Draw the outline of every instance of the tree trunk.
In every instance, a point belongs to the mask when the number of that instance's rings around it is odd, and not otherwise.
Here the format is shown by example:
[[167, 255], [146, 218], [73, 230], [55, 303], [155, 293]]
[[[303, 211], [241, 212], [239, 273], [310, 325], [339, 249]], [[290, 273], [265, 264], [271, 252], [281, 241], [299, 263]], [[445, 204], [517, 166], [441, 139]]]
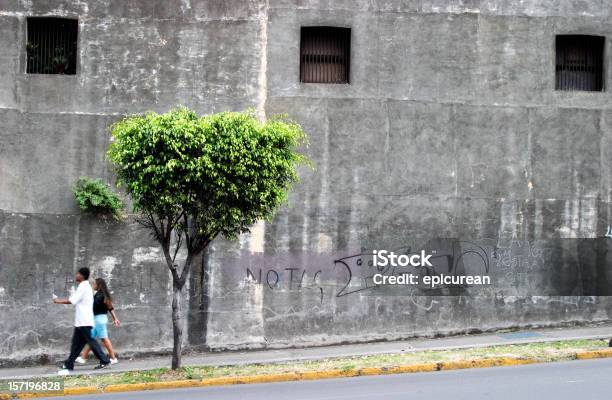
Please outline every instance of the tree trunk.
[[205, 249], [201, 254], [201, 258], [195, 258], [193, 262], [194, 271], [191, 272], [189, 280], [189, 302], [183, 304], [187, 312], [188, 318], [185, 335], [189, 345], [202, 350], [206, 350], [206, 343], [208, 315], [210, 271], [210, 257], [209, 252]]
[[172, 369], [174, 370], [181, 367], [182, 332], [181, 315], [181, 305], [182, 287], [179, 287], [178, 282], [173, 282], [172, 316], [173, 332], [173, 340]]
[[182, 292], [186, 282], [189, 276], [191, 264], [193, 260], [194, 255], [190, 248], [181, 273], [177, 269], [177, 267], [174, 263], [174, 259], [170, 256], [169, 245], [169, 241], [164, 241], [162, 245], [166, 261], [171, 273], [173, 286], [172, 307], [173, 342], [172, 367], [173, 370], [181, 368], [182, 333], [182, 314], [181, 310]]

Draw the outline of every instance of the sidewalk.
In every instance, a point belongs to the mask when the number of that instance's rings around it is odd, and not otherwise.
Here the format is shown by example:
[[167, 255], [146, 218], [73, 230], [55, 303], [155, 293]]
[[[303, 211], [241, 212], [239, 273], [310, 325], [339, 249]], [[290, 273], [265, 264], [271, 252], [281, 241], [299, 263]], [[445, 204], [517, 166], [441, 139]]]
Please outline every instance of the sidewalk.
[[[183, 357], [183, 366], [217, 366], [311, 360], [331, 358], [430, 350], [437, 350], [467, 348], [527, 343], [585, 339], [609, 339], [612, 335], [612, 324], [587, 327], [524, 330], [515, 332], [458, 336], [432, 339], [415, 339], [393, 342], [385, 342], [332, 346], [298, 349], [266, 350], [235, 352], [204, 353], [196, 355], [187, 355]], [[95, 374], [161, 368], [170, 366], [170, 356], [130, 360], [122, 360], [111, 368], [100, 371], [94, 371], [95, 361], [91, 360], [87, 365], [75, 365], [75, 374]], [[0, 379], [56, 376], [58, 368], [52, 365], [36, 367], [0, 369]]]

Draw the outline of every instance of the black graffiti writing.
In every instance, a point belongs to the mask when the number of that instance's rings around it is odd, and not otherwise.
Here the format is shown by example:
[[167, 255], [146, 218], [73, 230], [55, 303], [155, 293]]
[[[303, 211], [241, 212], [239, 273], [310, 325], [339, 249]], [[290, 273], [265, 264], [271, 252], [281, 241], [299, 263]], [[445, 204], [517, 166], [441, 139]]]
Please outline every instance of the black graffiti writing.
[[258, 284], [265, 283], [268, 288], [273, 290], [278, 289], [285, 288], [289, 290], [300, 290], [305, 287], [314, 287], [319, 285], [319, 281], [322, 270], [316, 271], [309, 279], [306, 269], [304, 269], [293, 267], [289, 267], [280, 269], [271, 268], [266, 270], [263, 268], [259, 268], [254, 271], [249, 268], [246, 268], [246, 278]]

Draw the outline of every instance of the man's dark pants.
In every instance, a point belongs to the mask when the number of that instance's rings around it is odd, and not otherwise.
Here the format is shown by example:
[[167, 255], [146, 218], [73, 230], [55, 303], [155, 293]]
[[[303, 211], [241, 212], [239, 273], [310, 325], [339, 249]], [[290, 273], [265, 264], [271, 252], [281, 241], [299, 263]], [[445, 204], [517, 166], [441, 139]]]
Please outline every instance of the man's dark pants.
[[88, 344], [96, 357], [99, 359], [102, 364], [107, 364], [111, 362], [108, 357], [102, 350], [97, 340], [91, 337], [91, 333], [92, 327], [86, 326], [81, 327], [75, 327], [72, 339], [70, 355], [68, 359], [64, 363], [65, 367], [70, 370], [73, 370], [75, 360], [80, 354], [85, 345]]

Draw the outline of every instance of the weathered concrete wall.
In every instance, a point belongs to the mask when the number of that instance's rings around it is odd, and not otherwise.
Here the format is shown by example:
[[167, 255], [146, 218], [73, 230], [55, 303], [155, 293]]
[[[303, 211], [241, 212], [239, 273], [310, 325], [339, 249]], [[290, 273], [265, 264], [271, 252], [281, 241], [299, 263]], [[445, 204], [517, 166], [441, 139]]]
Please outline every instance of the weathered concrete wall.
[[[559, 33], [586, 33], [611, 36], [610, 6], [601, 2], [425, 1], [368, 2], [272, 1], [268, 13], [267, 113], [286, 113], [297, 119], [311, 135], [310, 151], [318, 171], [304, 174], [304, 181], [291, 196], [291, 206], [265, 227], [263, 255], [250, 263], [251, 271], [264, 271], [261, 285], [231, 285], [244, 274], [244, 267], [244, 255], [227, 256], [225, 248], [212, 257], [214, 275], [226, 278], [223, 284], [214, 283], [208, 342], [211, 346], [274, 346], [398, 338], [407, 336], [609, 319], [610, 303], [606, 298], [518, 298], [500, 295], [484, 298], [373, 297], [348, 292], [361, 286], [351, 279], [349, 290], [342, 290], [349, 272], [333, 260], [373, 249], [390, 249], [440, 236], [496, 240], [500, 248], [510, 249], [517, 239], [538, 251], [535, 241], [549, 238], [598, 237], [607, 231], [610, 195], [610, 158], [607, 150], [612, 132], [611, 93], [566, 93], [554, 91], [554, 36]], [[299, 27], [313, 24], [352, 27], [351, 85], [299, 84]], [[498, 259], [491, 262], [514, 264], [517, 259]], [[352, 258], [353, 276], [360, 271]], [[244, 303], [257, 305], [245, 310]]]
[[[553, 325], [610, 319], [612, 301], [602, 297], [519, 298], [500, 294], [485, 298], [453, 297], [367, 297], [344, 289], [349, 272], [333, 261], [376, 248], [390, 249], [440, 236], [495, 240], [503, 250], [519, 240], [536, 253], [538, 239], [592, 237], [604, 235], [609, 222], [612, 181], [612, 94], [554, 91], [554, 35], [576, 33], [605, 35], [608, 64], [612, 34], [612, 5], [605, 1], [512, 0], [192, 1], [131, 3], [108, 1], [72, 1], [49, 7], [34, 2], [0, 1], [0, 110], [4, 129], [0, 132], [0, 301], [0, 359], [23, 359], [30, 355], [64, 353], [72, 313], [45, 304], [52, 291], [66, 290], [66, 276], [84, 264], [110, 279], [126, 327], [110, 331], [121, 352], [169, 347], [168, 279], [156, 256], [155, 244], [133, 225], [109, 225], [79, 216], [69, 189], [80, 174], [113, 179], [103, 156], [109, 139], [105, 128], [122, 114], [152, 109], [161, 111], [181, 102], [203, 113], [251, 106], [266, 114], [288, 113], [309, 132], [315, 171], [303, 170], [303, 180], [271, 224], [259, 224], [237, 243], [216, 242], [192, 277], [189, 292], [188, 344], [213, 348], [280, 347], [395, 338], [534, 325]], [[25, 16], [45, 14], [79, 16], [79, 67], [77, 76], [24, 75]], [[308, 24], [352, 27], [351, 85], [299, 84], [299, 31]], [[611, 82], [612, 68], [607, 68], [606, 83]]]
[[[0, 209], [36, 213], [73, 213], [77, 210], [68, 189], [80, 175], [97, 173], [110, 179], [104, 159], [108, 138], [106, 127], [121, 115], [149, 110], [163, 111], [181, 103], [203, 113], [258, 106], [262, 82], [259, 74], [263, 58], [262, 21], [265, 17], [265, 11], [259, 1], [213, 1], [183, 2], [177, 1], [133, 2], [129, 7], [122, 1], [4, 2], [0, 5], [1, 47], [4, 51], [1, 60], [0, 106], [3, 113], [3, 155], [0, 168], [4, 172], [0, 187]], [[79, 18], [79, 30], [77, 75], [25, 75], [25, 46], [26, 16], [56, 15]], [[23, 157], [26, 152], [39, 157]]]
[[[125, 353], [168, 349], [172, 342], [168, 293], [168, 277], [155, 243], [134, 224], [108, 224], [80, 216], [70, 188], [83, 175], [114, 181], [104, 155], [109, 141], [108, 126], [122, 115], [150, 110], [164, 111], [181, 103], [203, 113], [252, 107], [263, 111], [266, 13], [265, 2], [256, 0], [174, 1], [79, 1], [9, 1], [0, 1], [0, 197], [0, 359], [21, 360], [47, 354], [53, 356], [65, 354], [74, 310], [50, 305], [51, 293], [66, 294], [76, 269], [85, 266], [108, 279], [115, 296], [123, 326], [110, 332], [118, 349]], [[27, 16], [62, 16], [79, 19], [77, 75], [25, 75], [25, 37]]]
[[2, 289], [0, 295], [2, 358], [21, 359], [36, 358], [42, 354], [55, 355], [66, 352], [66, 339], [72, 329], [74, 311], [71, 307], [57, 306], [49, 303], [51, 294], [66, 295], [74, 283], [74, 270], [86, 265], [92, 268], [94, 276], [99, 276], [108, 280], [118, 301], [118, 313], [125, 322], [121, 329], [113, 331], [113, 340], [125, 350], [138, 349], [164, 350], [172, 340], [171, 330], [166, 327], [169, 323], [167, 302], [171, 297], [168, 293], [168, 274], [160, 266], [160, 250], [150, 245], [148, 235], [135, 225], [125, 226], [100, 224], [88, 218], [71, 215], [20, 214], [7, 212], [0, 214], [2, 244], [0, 248], [0, 279]]

